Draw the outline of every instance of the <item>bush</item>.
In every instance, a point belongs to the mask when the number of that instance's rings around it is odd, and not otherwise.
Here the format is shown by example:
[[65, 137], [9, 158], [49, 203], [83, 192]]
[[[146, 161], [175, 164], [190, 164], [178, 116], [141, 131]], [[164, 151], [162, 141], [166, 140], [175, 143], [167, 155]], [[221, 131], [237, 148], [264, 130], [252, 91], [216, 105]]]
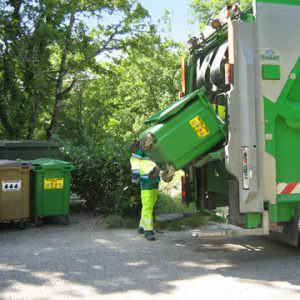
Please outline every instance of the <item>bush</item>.
[[128, 146], [123, 144], [117, 140], [109, 139], [102, 145], [96, 145], [91, 141], [86, 145], [82, 145], [76, 146], [69, 142], [64, 141], [61, 150], [60, 158], [72, 162], [76, 168], [72, 175], [72, 191], [80, 196], [87, 201], [87, 205], [89, 209], [93, 209], [102, 214], [136, 215], [140, 209], [140, 196], [139, 188], [131, 183], [130, 154]]
[[116, 215], [111, 215], [106, 218], [105, 219], [105, 225], [107, 228], [114, 229], [124, 228], [133, 229], [138, 227], [138, 222], [140, 221], [136, 218], [132, 218]]
[[173, 197], [169, 194], [163, 191], [161, 191], [155, 206], [155, 212], [157, 215], [160, 214], [170, 214], [175, 213], [192, 212], [190, 211], [196, 212], [195, 204], [191, 203], [188, 207], [187, 205], [182, 203], [181, 196]]

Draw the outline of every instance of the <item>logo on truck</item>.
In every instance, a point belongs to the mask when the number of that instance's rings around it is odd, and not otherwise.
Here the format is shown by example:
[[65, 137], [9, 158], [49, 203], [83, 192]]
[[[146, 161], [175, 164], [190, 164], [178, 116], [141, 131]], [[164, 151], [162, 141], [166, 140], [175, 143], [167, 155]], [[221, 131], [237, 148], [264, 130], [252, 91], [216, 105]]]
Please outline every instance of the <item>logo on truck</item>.
[[265, 60], [278, 61], [280, 59], [280, 55], [276, 53], [274, 49], [266, 49], [264, 53], [262, 55], [262, 59]]

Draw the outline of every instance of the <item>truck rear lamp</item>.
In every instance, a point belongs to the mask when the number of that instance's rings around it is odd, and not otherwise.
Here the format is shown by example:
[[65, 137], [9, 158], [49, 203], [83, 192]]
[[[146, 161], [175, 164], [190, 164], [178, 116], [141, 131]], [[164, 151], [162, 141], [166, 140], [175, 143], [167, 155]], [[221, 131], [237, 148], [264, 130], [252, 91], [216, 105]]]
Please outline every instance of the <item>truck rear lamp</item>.
[[233, 69], [231, 64], [227, 63], [225, 65], [225, 83], [226, 85], [230, 85], [232, 83], [233, 73]]
[[231, 17], [231, 7], [228, 7], [226, 13], [226, 17], [229, 18]]
[[181, 98], [185, 96], [185, 93], [182, 91], [181, 90], [178, 94], [178, 98]]
[[187, 196], [187, 176], [185, 175], [181, 177], [181, 181], [182, 195], [182, 203], [186, 204], [188, 203], [187, 198], [188, 194]]

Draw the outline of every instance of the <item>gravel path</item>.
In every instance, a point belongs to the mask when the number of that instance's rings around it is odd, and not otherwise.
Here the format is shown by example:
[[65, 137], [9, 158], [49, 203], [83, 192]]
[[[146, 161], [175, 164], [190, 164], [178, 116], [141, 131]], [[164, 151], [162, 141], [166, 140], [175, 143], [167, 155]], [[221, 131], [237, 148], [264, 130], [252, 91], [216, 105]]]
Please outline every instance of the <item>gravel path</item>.
[[124, 300], [131, 299], [206, 299], [273, 299], [300, 299], [300, 250], [265, 238], [231, 238], [199, 240], [192, 237], [191, 231], [158, 233], [159, 240], [152, 242], [146, 241], [133, 230], [106, 230], [99, 220], [87, 215], [74, 215], [70, 226], [56, 225], [47, 225], [41, 228], [30, 228], [24, 231], [6, 228], [0, 231], [0, 299], [24, 300], [69, 299], [119, 299]]

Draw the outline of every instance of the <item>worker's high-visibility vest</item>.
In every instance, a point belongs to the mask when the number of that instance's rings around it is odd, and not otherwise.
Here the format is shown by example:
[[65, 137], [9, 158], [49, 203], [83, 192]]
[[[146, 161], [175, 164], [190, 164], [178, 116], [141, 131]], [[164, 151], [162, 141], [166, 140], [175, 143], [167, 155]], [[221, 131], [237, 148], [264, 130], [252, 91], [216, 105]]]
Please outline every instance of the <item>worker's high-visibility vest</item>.
[[160, 177], [158, 176], [154, 179], [149, 179], [149, 174], [153, 169], [156, 165], [153, 161], [149, 160], [151, 159], [142, 155], [144, 154], [140, 151], [132, 154], [130, 161], [132, 173], [132, 181], [133, 183], [137, 183], [140, 178], [140, 184], [142, 189], [149, 189], [158, 188], [158, 184], [160, 180]]
[[153, 168], [157, 165], [147, 157], [143, 157], [137, 154], [135, 154], [133, 153], [131, 157], [130, 162], [131, 166], [132, 174], [137, 175], [138, 175], [142, 178], [146, 179], [150, 178], [148, 177], [149, 173], [153, 170]]
[[141, 179], [149, 179], [149, 173], [155, 168], [156, 164], [147, 157], [142, 157], [140, 160], [140, 175]]
[[130, 162], [131, 166], [132, 174], [136, 175], [140, 175], [140, 164], [142, 156], [133, 153], [131, 157]]

